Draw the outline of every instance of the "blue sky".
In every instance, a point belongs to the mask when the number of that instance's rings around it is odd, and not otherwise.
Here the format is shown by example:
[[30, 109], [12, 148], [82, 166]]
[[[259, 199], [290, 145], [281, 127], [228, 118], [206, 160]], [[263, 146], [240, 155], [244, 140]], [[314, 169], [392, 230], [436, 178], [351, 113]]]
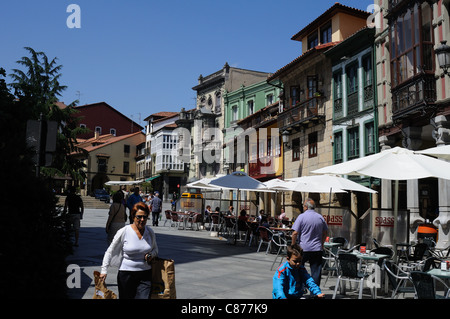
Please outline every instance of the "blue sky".
[[[310, 1], [298, 0], [229, 0], [225, 1], [209, 0], [176, 0], [158, 1], [130, 0], [126, 1], [102, 0], [17, 0], [0, 2], [0, 64], [10, 75], [12, 68], [21, 68], [15, 62], [27, 54], [23, 47], [31, 47], [37, 51], [44, 51], [49, 58], [57, 57], [59, 64], [63, 65], [61, 84], [68, 86], [60, 100], [68, 104], [79, 98], [80, 105], [104, 101], [135, 121], [143, 123], [143, 118], [160, 111], [178, 111], [183, 107], [187, 109], [195, 107], [196, 92], [192, 90], [200, 74], [207, 75], [219, 70], [226, 62], [235, 67], [273, 73], [301, 54], [301, 44], [289, 39], [336, 2], [323, 0]], [[66, 21], [72, 12], [65, 12], [70, 4], [77, 4], [81, 10], [81, 28], [67, 28]], [[341, 0], [341, 4], [364, 10], [374, 1], [365, 0]]]

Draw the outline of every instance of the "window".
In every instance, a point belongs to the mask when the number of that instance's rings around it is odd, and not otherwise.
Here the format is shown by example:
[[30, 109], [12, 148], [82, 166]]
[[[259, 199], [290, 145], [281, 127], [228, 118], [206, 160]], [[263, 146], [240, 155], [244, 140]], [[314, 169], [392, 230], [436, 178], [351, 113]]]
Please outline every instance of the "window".
[[365, 155], [372, 154], [376, 153], [375, 135], [374, 124], [373, 122], [369, 122], [365, 124]]
[[293, 107], [294, 106], [300, 101], [300, 91], [298, 86], [292, 86], [290, 89], [291, 106]]
[[266, 97], [266, 106], [270, 106], [269, 105], [273, 104], [273, 94], [268, 94]]
[[129, 163], [128, 161], [124, 161], [123, 164], [123, 173], [125, 174], [129, 174]]
[[98, 126], [96, 126], [95, 129], [95, 133], [98, 133], [98, 135], [101, 135], [102, 131], [102, 128]]
[[356, 127], [348, 130], [348, 159], [353, 159], [359, 157], [359, 129], [360, 128]]
[[314, 33], [308, 36], [307, 41], [308, 46], [308, 50], [313, 48], [317, 46], [318, 44], [318, 36], [317, 32]]
[[86, 128], [86, 125], [84, 124], [80, 124], [80, 128]]
[[116, 129], [112, 128], [110, 130], [110, 134], [114, 136], [116, 136]]
[[334, 118], [339, 118], [343, 116], [342, 99], [342, 74], [341, 76], [342, 71], [340, 69], [338, 72], [334, 73], [333, 78], [333, 96]]
[[97, 162], [98, 164], [98, 172], [105, 173], [107, 172], [107, 162], [106, 158], [98, 158]]
[[346, 73], [347, 71], [347, 82], [348, 94], [350, 94], [354, 93], [358, 91], [358, 82], [357, 69], [357, 65], [358, 64], [354, 63], [349, 66], [348, 67]]
[[251, 100], [247, 102], [248, 110], [248, 114], [250, 115], [254, 113], [254, 104], [253, 100]]
[[292, 140], [292, 161], [298, 161], [300, 158], [300, 139], [298, 138]]
[[359, 107], [358, 94], [358, 72], [357, 63], [352, 63], [346, 68], [347, 78], [347, 115], [353, 115], [358, 112]]
[[129, 154], [130, 152], [130, 145], [126, 145], [125, 143], [124, 148], [124, 152], [125, 154]]
[[394, 87], [419, 74], [423, 71], [433, 71], [433, 62], [432, 11], [430, 5], [425, 2], [422, 5], [416, 4], [413, 7], [409, 8], [392, 23], [390, 32], [391, 54], [392, 86]]
[[313, 75], [315, 76], [308, 76], [307, 79], [307, 87], [308, 91], [307, 93], [307, 97], [310, 98], [314, 97], [314, 94], [318, 91], [317, 84], [317, 75]]
[[343, 160], [343, 143], [342, 132], [336, 132], [334, 135], [334, 142], [333, 146], [334, 152], [334, 163], [341, 163]]
[[317, 132], [313, 132], [308, 135], [308, 154], [309, 158], [316, 157], [317, 155], [317, 147], [318, 137]]
[[332, 36], [331, 23], [329, 23], [327, 24], [321, 28], [321, 44], [323, 44], [327, 43], [332, 42]]
[[231, 120], [233, 121], [237, 121], [238, 119], [238, 108], [237, 106], [233, 106], [232, 109], [232, 113]]

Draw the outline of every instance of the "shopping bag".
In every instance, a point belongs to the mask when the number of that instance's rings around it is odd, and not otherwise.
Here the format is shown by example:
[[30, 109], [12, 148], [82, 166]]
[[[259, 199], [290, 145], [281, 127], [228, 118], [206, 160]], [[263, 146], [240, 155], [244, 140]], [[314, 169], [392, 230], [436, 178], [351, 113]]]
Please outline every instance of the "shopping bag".
[[95, 289], [93, 299], [117, 299], [117, 297], [115, 293], [107, 288], [105, 283], [104, 281], [100, 279], [100, 274], [98, 271], [94, 271]]
[[155, 257], [151, 260], [152, 271], [151, 292], [150, 299], [176, 299], [175, 272], [174, 260]]

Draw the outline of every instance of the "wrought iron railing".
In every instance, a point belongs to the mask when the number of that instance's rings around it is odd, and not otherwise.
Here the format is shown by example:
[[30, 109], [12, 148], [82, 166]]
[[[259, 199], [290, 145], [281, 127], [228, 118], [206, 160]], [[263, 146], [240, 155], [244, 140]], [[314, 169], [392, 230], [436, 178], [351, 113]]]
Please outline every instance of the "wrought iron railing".
[[311, 120], [320, 116], [319, 111], [318, 101], [320, 98], [313, 97], [305, 101], [299, 103], [295, 106], [291, 108], [286, 110], [278, 115], [278, 126], [280, 129]]

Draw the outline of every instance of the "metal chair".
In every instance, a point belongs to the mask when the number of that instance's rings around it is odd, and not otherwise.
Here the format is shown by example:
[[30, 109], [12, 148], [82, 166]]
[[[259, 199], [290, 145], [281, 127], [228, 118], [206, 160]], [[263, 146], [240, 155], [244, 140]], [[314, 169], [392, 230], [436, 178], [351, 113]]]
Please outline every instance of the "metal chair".
[[337, 257], [337, 269], [338, 275], [334, 293], [332, 298], [335, 299], [337, 291], [341, 284], [341, 281], [345, 280], [350, 282], [357, 282], [359, 285], [359, 299], [362, 299], [362, 295], [364, 283], [364, 279], [369, 275], [366, 273], [360, 272], [358, 269], [359, 261], [357, 256], [353, 254], [349, 253], [339, 253]]
[[271, 247], [271, 242], [272, 242], [269, 236], [269, 231], [266, 227], [260, 226], [258, 229], [258, 231], [260, 235], [260, 240], [257, 252], [259, 252], [262, 245], [263, 244], [267, 244], [267, 248], [266, 253], [266, 255]]
[[172, 211], [171, 213], [172, 221], [173, 223], [170, 225], [176, 225], [177, 229], [179, 229], [180, 225], [181, 221], [182, 222], [179, 218], [177, 213]]
[[164, 227], [167, 222], [171, 223], [170, 224], [169, 226], [170, 228], [173, 222], [172, 221], [171, 212], [170, 210], [166, 210], [165, 212], [165, 216], [166, 218], [164, 222], [164, 226], [163, 224]]
[[322, 258], [324, 262], [322, 267], [322, 271], [323, 270], [327, 271], [327, 276], [324, 283], [325, 286], [331, 274], [337, 272], [337, 253], [338, 247], [334, 247], [336, 248], [325, 248], [324, 250], [325, 254], [322, 257]]
[[423, 243], [418, 243], [411, 248], [413, 248], [413, 252], [412, 254], [408, 254], [405, 256], [401, 256], [399, 262], [399, 263], [403, 263], [402, 267], [407, 268], [413, 270], [422, 270], [425, 261], [424, 258], [425, 255], [428, 250], [429, 246], [427, 244]]
[[219, 227], [219, 215], [217, 214], [211, 214], [210, 217], [210, 232], [212, 232], [214, 227], [217, 231]]
[[[439, 278], [429, 274], [425, 272], [417, 271], [411, 271], [411, 279], [413, 283], [415, 290], [416, 295], [416, 299], [438, 299], [449, 298], [450, 294], [450, 288]], [[435, 280], [441, 283], [447, 291], [445, 296], [437, 295], [435, 288]]]
[[203, 215], [199, 213], [195, 213], [190, 216], [189, 221], [191, 223], [191, 227], [193, 230], [194, 226], [194, 223], [197, 227], [197, 231], [198, 230], [200, 229], [199, 224], [203, 222]]
[[383, 264], [382, 269], [386, 270], [386, 275], [388, 276], [388, 280], [392, 287], [392, 291], [391, 298], [398, 297], [399, 294], [403, 293], [403, 297], [407, 293], [415, 293], [414, 287], [405, 285], [409, 282], [412, 283], [412, 281], [409, 273], [402, 270], [396, 265], [390, 261], [386, 260], [383, 260]]
[[[271, 271], [272, 271], [276, 261], [278, 259], [278, 255], [282, 257], [280, 263], [280, 265], [283, 260], [283, 256], [287, 255], [287, 242], [285, 238], [283, 233], [275, 233], [268, 230], [271, 234], [270, 239], [271, 237], [271, 244], [274, 244], [274, 247], [278, 247], [276, 256], [271, 267]], [[282, 255], [279, 254], [281, 253]]]

